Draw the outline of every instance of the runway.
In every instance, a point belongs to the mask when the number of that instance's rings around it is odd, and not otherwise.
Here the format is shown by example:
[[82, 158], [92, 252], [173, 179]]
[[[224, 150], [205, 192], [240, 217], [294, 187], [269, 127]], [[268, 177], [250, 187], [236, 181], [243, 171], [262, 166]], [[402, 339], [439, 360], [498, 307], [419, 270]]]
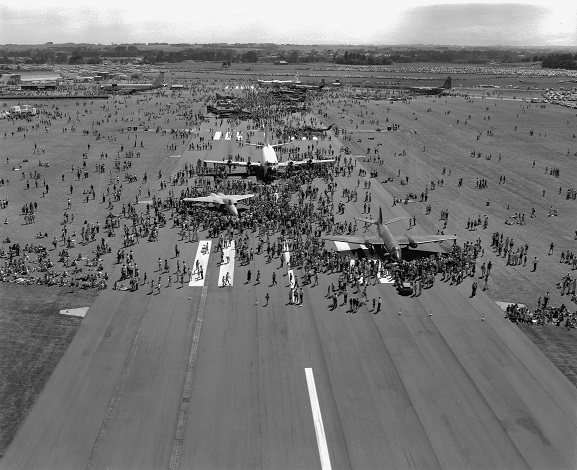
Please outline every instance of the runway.
[[[365, 307], [353, 315], [344, 304], [332, 311], [325, 295], [329, 284], [337, 280], [337, 274], [320, 274], [318, 287], [304, 286], [303, 306], [289, 304], [289, 276], [277, 257], [267, 264], [266, 255], [256, 255], [248, 267], [234, 263], [233, 286], [221, 286], [220, 253], [210, 252], [203, 282], [167, 285], [167, 274], [156, 272], [158, 257], [175, 263], [174, 244], [181, 248], [180, 260], [193, 267], [200, 243], [182, 243], [175, 230], [164, 228], [157, 243], [142, 242], [134, 250], [141, 270], [161, 277], [162, 291], [153, 293], [147, 284], [136, 292], [104, 291], [88, 312], [76, 336], [2, 460], [0, 468], [52, 469], [261, 468], [372, 468], [574, 468], [576, 464], [577, 390], [515, 325], [505, 319], [501, 310], [483, 291], [470, 298], [472, 278], [455, 287], [438, 280], [419, 297], [401, 297], [389, 282], [367, 287], [368, 298], [382, 297], [382, 311], [376, 314]], [[401, 204], [392, 208], [392, 197], [373, 180], [373, 204], [382, 205], [384, 218], [407, 215]], [[357, 177], [337, 178], [339, 195], [343, 187], [355, 188]], [[361, 213], [347, 203], [347, 217]], [[184, 152], [179, 165], [191, 160], [192, 152]], [[404, 222], [390, 226], [393, 233], [401, 231]], [[256, 271], [260, 270], [263, 282], [255, 284]], [[253, 272], [251, 283], [246, 282], [248, 268]], [[278, 284], [270, 285], [274, 270]], [[234, 145], [234, 141], [222, 140], [222, 145]]]

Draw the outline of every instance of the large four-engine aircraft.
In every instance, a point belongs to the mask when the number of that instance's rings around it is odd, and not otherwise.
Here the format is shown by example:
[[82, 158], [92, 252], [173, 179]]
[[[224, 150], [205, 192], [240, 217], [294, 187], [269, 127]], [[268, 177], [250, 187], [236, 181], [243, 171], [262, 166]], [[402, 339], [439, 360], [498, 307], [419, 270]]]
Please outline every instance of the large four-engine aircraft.
[[202, 197], [186, 198], [182, 199], [187, 202], [198, 202], [209, 203], [213, 204], [216, 208], [220, 208], [224, 207], [231, 215], [238, 217], [238, 211], [235, 205], [240, 201], [250, 198], [254, 197], [254, 194], [238, 195], [226, 195], [222, 193], [210, 193], [209, 196]]
[[357, 244], [376, 245], [383, 245], [393, 261], [400, 262], [402, 259], [402, 246], [408, 246], [414, 249], [420, 244], [456, 239], [456, 236], [444, 235], [413, 235], [407, 234], [400, 236], [393, 236], [386, 225], [405, 219], [401, 217], [383, 221], [382, 213], [382, 209], [379, 207], [379, 218], [375, 220], [373, 219], [363, 219], [355, 217], [355, 219], [364, 222], [377, 225], [378, 235], [354, 236], [339, 235], [322, 237], [326, 240], [340, 241]]
[[439, 87], [406, 87], [411, 92], [417, 94], [439, 94], [452, 88], [452, 83], [450, 75], [445, 81], [443, 85]]
[[290, 86], [293, 88], [307, 90], [320, 90], [324, 88], [326, 86], [325, 79], [322, 79], [320, 83], [318, 84], [305, 84], [300, 82], [298, 83], [294, 83]]
[[299, 161], [289, 160], [284, 162], [280, 162], [276, 154], [275, 148], [278, 147], [291, 144], [293, 142], [288, 142], [274, 145], [270, 143], [270, 133], [265, 129], [265, 144], [249, 144], [251, 145], [261, 147], [260, 159], [256, 161], [250, 159], [247, 161], [220, 160], [202, 160], [206, 163], [219, 164], [227, 164], [229, 167], [236, 166], [246, 167], [249, 175], [254, 173], [262, 179], [270, 181], [274, 179], [279, 168], [285, 169], [289, 167], [309, 164], [330, 163], [335, 161], [335, 159], [319, 160], [310, 159]]
[[271, 86], [278, 86], [294, 84], [300, 84], [301, 82], [298, 73], [296, 73], [294, 79], [292, 80], [277, 80], [279, 79], [266, 80], [258, 79], [257, 81], [260, 85]]
[[165, 86], [164, 81], [164, 72], [160, 72], [156, 79], [151, 83], [114, 83], [107, 85], [102, 85], [101, 88], [102, 90], [117, 93], [122, 93], [126, 94], [139, 92], [161, 88]]

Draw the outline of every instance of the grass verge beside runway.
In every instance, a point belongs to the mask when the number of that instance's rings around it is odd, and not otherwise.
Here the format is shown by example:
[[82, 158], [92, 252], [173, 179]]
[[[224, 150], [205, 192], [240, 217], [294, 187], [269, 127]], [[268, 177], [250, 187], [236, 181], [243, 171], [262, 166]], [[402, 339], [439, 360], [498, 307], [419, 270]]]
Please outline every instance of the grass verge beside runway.
[[575, 359], [577, 356], [577, 344], [574, 331], [569, 331], [561, 325], [557, 327], [551, 324], [543, 326], [539, 326], [524, 324], [518, 324], [518, 326], [532, 342], [540, 348], [540, 349], [573, 384], [577, 387], [577, 364]]
[[1, 283], [0, 322], [0, 404], [0, 457], [2, 457], [24, 419], [74, 337], [81, 323], [81, 318], [59, 314], [60, 309], [90, 306], [98, 294], [97, 291], [88, 290], [71, 293], [69, 288], [37, 286], [26, 286], [7, 283]]

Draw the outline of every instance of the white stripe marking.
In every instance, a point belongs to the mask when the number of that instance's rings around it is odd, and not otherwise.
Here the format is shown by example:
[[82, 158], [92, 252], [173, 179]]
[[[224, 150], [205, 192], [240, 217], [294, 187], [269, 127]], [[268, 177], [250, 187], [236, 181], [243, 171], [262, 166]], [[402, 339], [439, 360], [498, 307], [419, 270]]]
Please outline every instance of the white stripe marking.
[[226, 132], [225, 136], [225, 140], [231, 140], [232, 134], [231, 132]]
[[[335, 245], [338, 251], [351, 251], [351, 247], [348, 243], [344, 242], [334, 241]], [[379, 283], [384, 284], [390, 284], [394, 283], [394, 279], [388, 275], [384, 277], [379, 277]], [[368, 252], [368, 248], [364, 245], [359, 245], [364, 251], [366, 256], [369, 257], [370, 253]], [[354, 259], [350, 259], [351, 266], [355, 265], [354, 264]], [[379, 269], [383, 261], [379, 259]], [[380, 268], [379, 271], [380, 273]]]
[[350, 247], [348, 243], [339, 241], [334, 241], [336, 247], [338, 251], [350, 251]]
[[60, 314], [81, 317], [85, 317], [86, 314], [89, 309], [89, 307], [80, 307], [82, 308], [78, 308], [64, 309], [59, 311]]
[[[200, 240], [195, 259], [195, 261], [192, 267], [193, 272], [193, 276], [190, 282], [189, 281], [189, 286], [203, 286], [205, 282], [212, 241], [208, 240]], [[197, 259], [202, 268], [203, 278], [200, 278], [200, 273], [196, 269], [196, 263]]]
[[[224, 286], [223, 282], [223, 278], [226, 278], [227, 273], [229, 273], [229, 284], [225, 284], [232, 287], [233, 283], [234, 271], [235, 249], [235, 242], [236, 241], [232, 240], [229, 246], [223, 249], [224, 261], [220, 266], [219, 273], [218, 284], [219, 288]], [[229, 261], [227, 264], [227, 255], [229, 257]]]
[[288, 247], [288, 242], [285, 242], [283, 246], [283, 253], [282, 255], [284, 256], [287, 269], [287, 274], [289, 278], [290, 286], [290, 288], [294, 288], [296, 284], [296, 279], [295, 275], [293, 271], [290, 267], [290, 251], [288, 251], [289, 245]]
[[220, 132], [216, 132], [214, 136], [213, 140], [220, 140], [221, 136], [222, 136], [222, 132], [218, 131]]
[[305, 371], [313, 418], [321, 463], [321, 467], [323, 470], [327, 469], [331, 470], [331, 465], [322, 418], [312, 368], [305, 368]]

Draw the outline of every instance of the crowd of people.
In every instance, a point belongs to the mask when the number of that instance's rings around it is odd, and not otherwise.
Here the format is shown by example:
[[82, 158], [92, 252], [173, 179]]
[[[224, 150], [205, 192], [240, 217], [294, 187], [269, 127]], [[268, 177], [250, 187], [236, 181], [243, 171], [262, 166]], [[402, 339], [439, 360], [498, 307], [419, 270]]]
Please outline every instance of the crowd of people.
[[570, 330], [577, 327], [577, 312], [570, 312], [564, 304], [558, 307], [546, 306], [540, 306], [534, 312], [524, 305], [514, 304], [509, 304], [506, 308], [505, 317], [515, 323], [526, 323], [540, 326], [549, 325], [562, 326], [568, 330]]
[[55, 262], [51, 260], [48, 249], [41, 244], [27, 244], [21, 248], [18, 242], [9, 246], [7, 250], [0, 248], [0, 257], [5, 259], [4, 265], [0, 267], [0, 278], [3, 282], [7, 282], [30, 285], [65, 286], [74, 288], [91, 289], [106, 289], [108, 276], [103, 270], [98, 256], [91, 260], [87, 259], [83, 260], [81, 255], [73, 259], [65, 248], [58, 253], [59, 258], [57, 262], [62, 265], [62, 270], [56, 269]]
[[[160, 190], [169, 189], [168, 197], [152, 196], [152, 203], [138, 206], [141, 189], [152, 179], [131, 168], [141, 153], [122, 146], [111, 164], [103, 163], [109, 155], [100, 151], [100, 162], [95, 165], [96, 173], [104, 173], [109, 165], [110, 179], [101, 201], [108, 199], [109, 214], [102, 228], [103, 236], [114, 237], [117, 230], [122, 230], [122, 249], [127, 250], [144, 238], [152, 242], [158, 240], [162, 229], [168, 227], [170, 220], [179, 233], [182, 241], [199, 241], [199, 231], [206, 231], [207, 236], [219, 240], [215, 247], [219, 250], [233, 239], [236, 243], [236, 255], [243, 265], [266, 251], [267, 260], [283, 259], [283, 252], [290, 251], [290, 267], [302, 270], [301, 283], [316, 285], [320, 273], [339, 273], [338, 287], [329, 294], [345, 295], [345, 302], [356, 297], [348, 296], [347, 289], [357, 287], [357, 292], [366, 292], [366, 287], [384, 277], [391, 277], [397, 288], [409, 282], [413, 296], [420, 295], [422, 289], [432, 287], [438, 274], [444, 282], [459, 284], [468, 277], [475, 277], [478, 258], [485, 254], [480, 242], [454, 245], [449, 253], [417, 258], [394, 265], [327, 249], [322, 234], [356, 234], [357, 224], [334, 216], [345, 215], [345, 206], [358, 201], [361, 179], [364, 184], [363, 214], [371, 214], [370, 178], [378, 178], [378, 171], [359, 168], [349, 149], [331, 138], [346, 130], [335, 129], [318, 136], [329, 144], [318, 146], [319, 140], [278, 149], [279, 159], [335, 158], [335, 165], [321, 165], [290, 172], [271, 187], [245, 180], [228, 178], [226, 172], [216, 175], [210, 174], [204, 165], [188, 165], [165, 179], [159, 170]], [[100, 222], [87, 220], [81, 227], [80, 242], [83, 246], [97, 244], [83, 267], [96, 270], [78, 277], [81, 260], [66, 255], [59, 258], [63, 270], [57, 273], [47, 254], [31, 268], [29, 260], [21, 260], [12, 249], [0, 254], [8, 260], [2, 272], [2, 280], [14, 282], [27, 276], [33, 282], [54, 283], [104, 288], [108, 275], [96, 269], [102, 264], [94, 261], [112, 251], [100, 233]], [[243, 106], [249, 108], [255, 118], [238, 144], [239, 148], [256, 135], [265, 118], [277, 139], [287, 141], [301, 138], [303, 126], [320, 126], [321, 122], [307, 116], [312, 106], [304, 104], [300, 113], [295, 113], [290, 104], [270, 100], [267, 95], [248, 93], [243, 98]], [[210, 191], [239, 194], [255, 193], [239, 220], [201, 206], [192, 208], [182, 199], [207, 195]], [[514, 247], [512, 239], [503, 240], [503, 234], [495, 234], [492, 245], [499, 256], [503, 253], [508, 265], [527, 265], [527, 246]], [[213, 147], [199, 131], [172, 129], [169, 133], [158, 126], [156, 131], [201, 153]], [[122, 260], [121, 277], [114, 285], [127, 281], [133, 290], [148, 280], [147, 273], [139, 273], [134, 259]], [[73, 126], [80, 118], [58, 107], [40, 108], [39, 118], [47, 128], [60, 119]], [[92, 132], [102, 136], [94, 129], [113, 118], [116, 122], [133, 123], [135, 118], [117, 115], [126, 104], [126, 98], [115, 99], [105, 119], [93, 121]], [[190, 110], [184, 100], [163, 110], [185, 117], [189, 126], [204, 123], [204, 115]], [[71, 216], [65, 213], [60, 239], [66, 252], [76, 247], [76, 232], [68, 233], [67, 226], [74, 218], [70, 198], [67, 206]], [[140, 185], [134, 204], [124, 201], [120, 215], [113, 214], [113, 208], [122, 201], [123, 185]], [[70, 170], [78, 181], [91, 177], [86, 160], [88, 153], [83, 153], [81, 165]], [[340, 201], [337, 191], [337, 177], [357, 178], [357, 189], [343, 189]], [[48, 192], [48, 184], [39, 170], [21, 175], [44, 187], [44, 194]], [[444, 179], [430, 182], [420, 193], [420, 202], [427, 202], [429, 191], [444, 185]], [[467, 229], [487, 228], [489, 218], [480, 216], [467, 222]], [[25, 222], [34, 223], [37, 207], [31, 203], [23, 207]], [[491, 265], [482, 262], [481, 277], [487, 290]], [[373, 162], [383, 163], [377, 146], [366, 153]], [[87, 202], [97, 197], [92, 184], [83, 194]], [[568, 252], [561, 260], [575, 267], [577, 257]], [[249, 242], [248, 231], [256, 234], [256, 252]], [[322, 192], [314, 182], [314, 178], [321, 178], [327, 187]], [[408, 193], [404, 203], [419, 199], [418, 193]], [[487, 188], [487, 179], [477, 179], [477, 188]], [[356, 100], [344, 100], [342, 113], [348, 113], [345, 108]], [[149, 121], [162, 115], [162, 106], [159, 113], [146, 115]], [[368, 302], [367, 296], [361, 295], [357, 307]], [[39, 130], [37, 123], [33, 128], [23, 127], [22, 132]], [[153, 101], [153, 97], [138, 99], [138, 103]], [[230, 156], [233, 162], [242, 160], [239, 154]], [[232, 119], [227, 122], [232, 128], [239, 122]], [[324, 99], [337, 101], [338, 93]], [[574, 198], [575, 190], [568, 190], [567, 197]], [[403, 174], [402, 181], [407, 184], [410, 176]], [[292, 299], [299, 295], [292, 286]], [[143, 127], [143, 120], [140, 116], [136, 122]], [[175, 151], [178, 145], [174, 143], [169, 147]], [[44, 272], [43, 276], [34, 275], [37, 271]], [[443, 217], [445, 229], [448, 217]]]

